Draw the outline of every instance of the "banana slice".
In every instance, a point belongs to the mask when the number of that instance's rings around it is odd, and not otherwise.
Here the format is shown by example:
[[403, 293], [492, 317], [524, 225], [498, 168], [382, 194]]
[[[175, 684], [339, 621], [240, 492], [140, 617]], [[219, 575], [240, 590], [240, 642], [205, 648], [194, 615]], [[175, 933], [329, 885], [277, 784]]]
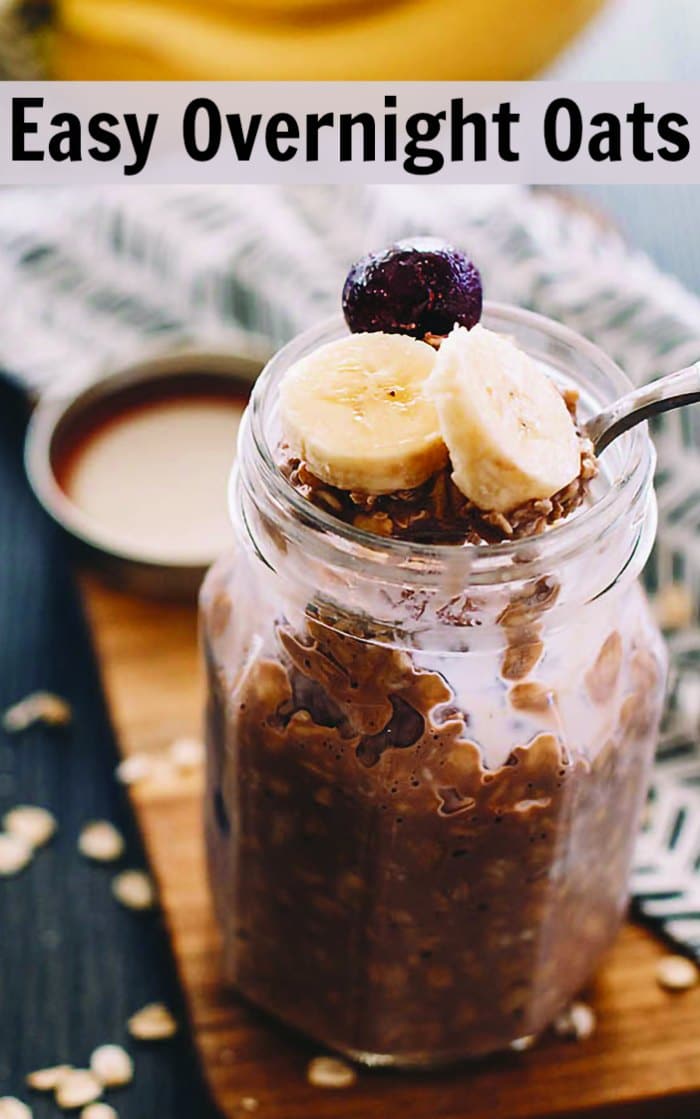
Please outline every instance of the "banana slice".
[[331, 486], [375, 495], [416, 487], [443, 466], [448, 459], [434, 404], [424, 394], [424, 385], [436, 362], [433, 347], [407, 336], [377, 332], [354, 334], [319, 347], [290, 368], [280, 386], [280, 413], [283, 432], [293, 452], [305, 460], [312, 472]]
[[560, 392], [534, 361], [508, 339], [477, 324], [470, 330], [457, 326], [441, 346], [426, 390], [436, 405], [443, 436], [449, 451], [456, 486], [482, 510], [507, 513], [531, 499], [548, 498], [577, 477], [581, 465], [577, 433]]

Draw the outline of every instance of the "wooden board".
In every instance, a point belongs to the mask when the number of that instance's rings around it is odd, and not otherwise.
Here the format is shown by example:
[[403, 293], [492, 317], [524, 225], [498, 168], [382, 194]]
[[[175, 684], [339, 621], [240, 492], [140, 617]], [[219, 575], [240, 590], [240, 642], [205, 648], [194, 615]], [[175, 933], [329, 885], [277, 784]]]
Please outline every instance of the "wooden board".
[[[224, 1115], [231, 1119], [251, 1114], [240, 1104], [247, 1096], [259, 1100], [258, 1119], [475, 1119], [549, 1119], [566, 1116], [698, 1116], [700, 1112], [700, 987], [674, 996], [662, 991], [654, 980], [654, 966], [664, 948], [641, 927], [626, 926], [590, 994], [600, 1022], [594, 1038], [578, 1044], [548, 1038], [526, 1054], [510, 1054], [434, 1075], [362, 1071], [354, 1089], [333, 1092], [310, 1087], [305, 1078], [306, 1063], [319, 1050], [243, 1005], [221, 982], [218, 938], [207, 891], [200, 821], [201, 776], [195, 775], [132, 787], [134, 802], [157, 878], [198, 1046], [212, 1092]], [[199, 735], [203, 700], [194, 608], [143, 602], [106, 589], [90, 578], [83, 583], [113, 714], [124, 752], [162, 751], [179, 735]]]

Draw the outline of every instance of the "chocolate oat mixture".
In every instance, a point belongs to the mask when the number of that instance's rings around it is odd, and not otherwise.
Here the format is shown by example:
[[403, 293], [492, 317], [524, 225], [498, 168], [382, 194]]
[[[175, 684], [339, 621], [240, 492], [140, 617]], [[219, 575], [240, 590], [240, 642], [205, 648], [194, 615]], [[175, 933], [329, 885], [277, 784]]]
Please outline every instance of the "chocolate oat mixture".
[[[400, 1064], [427, 1063], [486, 1053], [543, 1028], [579, 990], [619, 926], [626, 904], [626, 878], [658, 716], [661, 670], [640, 639], [624, 642], [617, 631], [605, 639], [583, 686], [591, 705], [611, 709], [610, 734], [590, 762], [571, 751], [555, 729], [556, 696], [527, 675], [542, 651], [536, 618], [556, 597], [542, 588], [503, 619], [510, 643], [504, 655], [503, 676], [519, 680], [511, 685], [512, 707], [542, 718], [542, 729], [514, 748], [502, 766], [489, 770], [445, 676], [417, 668], [409, 654], [310, 620], [302, 633], [281, 621], [276, 626], [277, 655], [254, 662], [240, 691], [233, 691], [216, 658], [217, 638], [210, 634], [209, 783], [207, 822], [212, 882], [225, 937], [229, 973], [245, 996], [314, 1037], [347, 1053], [389, 1055]], [[225, 593], [210, 582], [208, 616], [229, 627]]]
[[[539, 534], [572, 514], [586, 500], [591, 482], [598, 472], [598, 465], [590, 441], [579, 433], [580, 469], [578, 477], [550, 498], [526, 502], [508, 514], [481, 510], [462, 494], [453, 481], [449, 464], [415, 489], [380, 495], [344, 491], [326, 484], [313, 474], [306, 463], [293, 455], [284, 443], [280, 445], [278, 456], [280, 470], [294, 488], [312, 503], [357, 528], [380, 535], [414, 542], [468, 544], [495, 543]], [[562, 394], [576, 424], [578, 394], [570, 388]]]

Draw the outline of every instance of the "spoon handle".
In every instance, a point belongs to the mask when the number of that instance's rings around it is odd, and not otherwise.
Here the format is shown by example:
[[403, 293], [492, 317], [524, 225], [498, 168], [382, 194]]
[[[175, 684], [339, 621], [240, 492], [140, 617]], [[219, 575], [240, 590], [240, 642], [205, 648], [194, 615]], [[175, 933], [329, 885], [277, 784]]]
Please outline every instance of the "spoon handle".
[[585, 424], [585, 434], [591, 439], [596, 454], [600, 454], [617, 436], [651, 416], [688, 404], [700, 401], [700, 360], [689, 366], [633, 391], [617, 400], [607, 409], [599, 413]]

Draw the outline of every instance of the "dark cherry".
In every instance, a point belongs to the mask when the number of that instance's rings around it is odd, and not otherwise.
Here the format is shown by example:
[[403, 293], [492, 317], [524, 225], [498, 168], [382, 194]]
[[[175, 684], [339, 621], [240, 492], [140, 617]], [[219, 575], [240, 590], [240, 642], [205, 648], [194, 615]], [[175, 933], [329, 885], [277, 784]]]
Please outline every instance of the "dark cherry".
[[343, 313], [352, 333], [379, 331], [408, 334], [421, 339], [428, 335], [446, 335], [456, 323], [471, 328], [480, 320], [483, 302], [481, 279], [478, 269], [461, 251], [435, 238], [420, 237], [401, 241], [381, 251], [367, 255], [352, 266], [345, 281], [342, 296]]

